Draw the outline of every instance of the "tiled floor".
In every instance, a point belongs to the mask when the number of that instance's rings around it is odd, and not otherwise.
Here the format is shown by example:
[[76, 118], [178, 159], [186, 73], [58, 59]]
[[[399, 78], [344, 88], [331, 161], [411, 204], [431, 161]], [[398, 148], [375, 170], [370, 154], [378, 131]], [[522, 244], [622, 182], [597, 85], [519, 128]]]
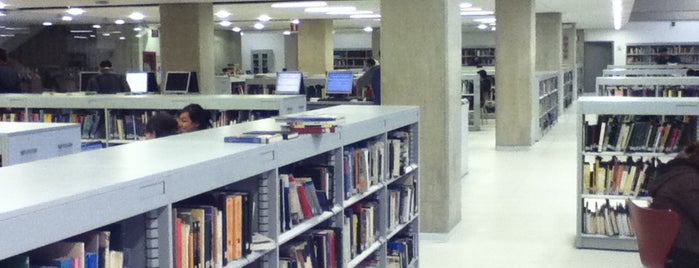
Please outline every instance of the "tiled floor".
[[571, 106], [560, 118], [558, 123], [538, 142], [526, 151], [495, 151], [495, 122], [491, 120], [479, 131], [469, 133], [469, 173], [462, 180], [461, 222], [447, 235], [422, 235], [420, 241], [420, 267], [588, 267], [599, 268], [642, 267], [637, 252], [590, 250], [575, 249], [574, 244], [576, 217], [576, 146], [575, 107]]

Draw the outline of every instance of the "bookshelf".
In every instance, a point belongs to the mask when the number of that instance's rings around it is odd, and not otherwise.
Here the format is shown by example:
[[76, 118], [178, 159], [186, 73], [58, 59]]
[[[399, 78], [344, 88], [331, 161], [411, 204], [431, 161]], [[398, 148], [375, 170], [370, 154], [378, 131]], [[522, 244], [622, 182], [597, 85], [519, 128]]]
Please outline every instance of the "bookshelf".
[[65, 123], [60, 124], [42, 123], [0, 122], [0, 167], [12, 165], [74, 153], [81, 152], [80, 139], [80, 125]]
[[481, 113], [482, 113], [480, 101], [480, 76], [476, 74], [462, 74], [461, 79], [461, 99], [468, 99], [469, 103], [468, 121], [469, 131], [475, 131], [480, 130], [481, 122]]
[[631, 65], [643, 65], [654, 64], [657, 56], [661, 55], [660, 51], [663, 49], [667, 49], [667, 56], [671, 57], [676, 56], [681, 64], [699, 64], [699, 44], [695, 43], [678, 43], [676, 44], [628, 44], [626, 48], [626, 64]]
[[371, 49], [353, 49], [349, 50], [334, 50], [334, 69], [362, 69], [364, 66], [364, 62], [366, 59], [373, 58], [373, 53]]
[[569, 107], [572, 103], [576, 95], [574, 90], [576, 81], [575, 80], [575, 73], [576, 69], [572, 67], [562, 67], [562, 72], [563, 86], [562, 84], [563, 91], [562, 106], [564, 109]]
[[676, 69], [671, 69], [607, 69], [603, 70], [602, 76], [607, 77], [619, 76], [626, 77], [643, 77], [647, 76], [658, 77], [675, 77], [686, 76], [687, 69]]
[[273, 50], [251, 50], [251, 56], [252, 70], [253, 74], [274, 72], [274, 54]]
[[[306, 103], [305, 96], [299, 95], [289, 96], [275, 95], [81, 95], [47, 95], [25, 94], [7, 94], [0, 101], [0, 106], [11, 110], [7, 112], [1, 112], [6, 119], [12, 116], [18, 121], [37, 121], [49, 114], [52, 122], [81, 122], [94, 121], [111, 122], [107, 124], [100, 124], [104, 128], [88, 127], [83, 125], [83, 139], [101, 141], [108, 145], [112, 143], [124, 143], [134, 139], [139, 135], [118, 134], [117, 129], [117, 119], [130, 120], [143, 122], [153, 110], [165, 110], [176, 111], [191, 103], [196, 103], [211, 111], [214, 125], [223, 125], [232, 120], [244, 121], [254, 119], [255, 115], [262, 116], [279, 115], [306, 111]], [[138, 133], [138, 129], [130, 132]]]
[[[247, 131], [278, 129], [280, 123], [271, 118], [123, 145], [106, 149], [64, 156], [0, 169], [5, 187], [0, 188], [0, 193], [10, 201], [0, 203], [0, 260], [107, 225], [134, 222], [133, 218], [150, 218], [150, 240], [147, 244], [124, 245], [124, 256], [128, 267], [146, 267], [148, 257], [148, 267], [175, 267], [176, 217], [182, 203], [222, 187], [247, 192], [255, 204], [249, 228], [273, 240], [271, 247], [250, 253], [224, 267], [242, 267], [248, 265], [266, 267], [280, 267], [286, 248], [316, 229], [331, 229], [336, 231], [337, 257], [340, 267], [358, 267], [371, 262], [380, 267], [388, 266], [392, 243], [409, 243], [412, 267], [418, 267], [419, 193], [418, 108], [397, 106], [366, 106], [361, 108], [345, 105], [305, 113], [341, 116], [345, 119], [334, 132], [317, 135], [302, 135], [295, 139], [269, 144], [223, 143], [223, 137]], [[322, 164], [332, 172], [331, 186], [332, 200], [328, 208], [288, 229], [283, 228], [280, 177], [298, 165]], [[358, 150], [371, 144], [401, 158], [381, 157], [384, 168], [370, 185], [356, 192], [345, 186], [344, 152], [351, 149]], [[360, 251], [350, 251], [346, 221], [346, 210], [374, 203], [374, 235]], [[410, 213], [402, 214], [400, 221], [388, 216], [395, 212], [395, 190], [404, 188], [412, 191], [412, 199], [400, 199], [410, 204]], [[123, 229], [129, 241], [147, 241], [142, 222]]]
[[[562, 110], [562, 100], [559, 81], [560, 72], [537, 72], [535, 82], [534, 89], [538, 89], [538, 110], [535, 110], [535, 123], [539, 132], [538, 138], [542, 137], [550, 128], [554, 124], [557, 122], [558, 116]], [[536, 109], [537, 105], [533, 105], [534, 109]]]
[[[618, 226], [616, 233], [613, 228], [605, 228], [592, 227], [591, 222], [587, 217], [597, 212], [601, 214], [614, 211], [618, 218], [626, 215], [624, 209], [612, 209], [622, 205], [627, 198], [645, 201], [650, 200], [645, 191], [646, 183], [638, 183], [647, 180], [640, 177], [643, 169], [652, 167], [653, 163], [644, 162], [654, 157], [666, 162], [672, 158], [685, 141], [695, 140], [697, 131], [696, 116], [699, 110], [699, 101], [691, 98], [648, 98], [636, 97], [620, 98], [598, 97], [582, 97], [578, 100], [577, 184], [577, 206], [576, 247], [581, 248], [624, 250], [637, 250], [637, 245], [632, 233], [629, 233], [623, 224], [609, 224]], [[678, 123], [673, 126], [679, 129], [678, 139], [669, 139], [664, 143], [647, 142], [661, 123], [652, 122], [672, 122], [685, 120], [686, 115], [689, 123]], [[616, 169], [622, 167], [620, 175], [608, 175], [602, 168]], [[615, 144], [615, 140], [626, 140], [626, 146]], [[611, 127], [614, 120], [619, 121], [619, 128]], [[632, 125], [629, 131], [622, 131], [624, 125]], [[599, 133], [619, 133], [606, 136]], [[626, 116], [634, 123], [626, 123]], [[637, 175], [625, 177], [625, 173]], [[612, 208], [603, 206], [609, 202]], [[631, 168], [627, 170], [623, 169], [624, 165]], [[631, 157], [632, 164], [626, 161]], [[636, 171], [632, 173], [634, 166]]]
[[[465, 66], [495, 66], [495, 48], [489, 47], [480, 47], [478, 48], [462, 48], [462, 65]], [[477, 58], [480, 60], [480, 64], [473, 64], [473, 60]]]
[[596, 96], [626, 96], [631, 95], [635, 96], [664, 97], [669, 97], [683, 96], [699, 96], [697, 90], [699, 86], [699, 77], [596, 77]]

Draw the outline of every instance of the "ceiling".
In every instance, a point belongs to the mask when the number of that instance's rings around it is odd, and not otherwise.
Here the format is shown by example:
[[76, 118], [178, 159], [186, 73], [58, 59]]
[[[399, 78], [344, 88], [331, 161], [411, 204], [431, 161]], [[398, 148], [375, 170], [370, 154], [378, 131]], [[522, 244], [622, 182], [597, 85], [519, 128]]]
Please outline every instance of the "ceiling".
[[635, 0], [634, 7], [630, 17], [630, 21], [667, 21], [690, 20], [699, 20], [699, 1], [695, 0], [675, 0], [669, 1], [647, 0]]
[[[98, 24], [112, 24], [117, 19], [124, 19], [127, 23], [157, 24], [159, 20], [158, 4], [187, 3], [214, 3], [214, 11], [226, 10], [233, 14], [229, 18], [234, 24], [228, 27], [216, 26], [222, 28], [241, 27], [245, 31], [253, 31], [252, 26], [260, 14], [267, 14], [273, 19], [266, 23], [266, 30], [287, 30], [291, 19], [302, 19], [327, 18], [335, 20], [335, 28], [340, 29], [361, 29], [367, 26], [380, 27], [380, 21], [373, 19], [356, 20], [343, 16], [333, 16], [304, 13], [302, 9], [271, 9], [271, 2], [281, 2], [256, 0], [248, 1], [182, 0], [0, 0], [8, 5], [5, 9], [6, 16], [0, 17], [0, 25], [8, 25], [25, 24], [38, 25], [48, 20], [55, 24], [87, 25]], [[536, 12], [561, 12], [564, 23], [575, 23], [578, 29], [591, 29], [598, 28], [613, 29], [611, 5], [611, 0], [536, 0]], [[635, 3], [644, 4], [642, 8], [634, 7], [635, 20], [647, 20], [651, 17], [666, 19], [680, 17], [685, 18], [699, 14], [699, 0], [676, 0], [670, 1], [648, 0], [635, 0]], [[349, 1], [337, 0], [325, 0], [330, 5], [353, 5], [359, 10], [367, 10], [380, 15], [380, 0]], [[66, 15], [65, 10], [68, 6], [85, 8], [86, 12], [69, 22], [61, 21], [60, 16]], [[475, 6], [492, 11], [495, 6], [495, 0], [467, 0]], [[623, 0], [625, 22], [628, 20], [634, 4], [634, 0]], [[126, 17], [135, 10], [141, 12], [147, 17], [141, 22], [132, 21]], [[472, 17], [461, 17], [466, 30], [476, 30]], [[676, 9], [671, 12], [663, 12], [669, 9]], [[688, 9], [689, 5], [696, 8]], [[109, 2], [104, 4], [98, 2]]]

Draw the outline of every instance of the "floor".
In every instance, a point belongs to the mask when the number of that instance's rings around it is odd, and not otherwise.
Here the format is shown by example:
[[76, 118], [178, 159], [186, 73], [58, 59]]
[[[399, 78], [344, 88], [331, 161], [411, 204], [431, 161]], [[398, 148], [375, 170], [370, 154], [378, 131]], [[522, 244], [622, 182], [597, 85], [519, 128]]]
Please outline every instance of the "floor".
[[559, 122], [539, 141], [526, 151], [495, 151], [495, 120], [488, 120], [481, 131], [469, 132], [469, 173], [462, 179], [461, 220], [448, 235], [420, 234], [420, 267], [584, 267], [605, 268], [642, 267], [637, 252], [576, 249], [574, 245], [576, 222], [576, 132], [576, 109], [573, 105], [559, 118]]

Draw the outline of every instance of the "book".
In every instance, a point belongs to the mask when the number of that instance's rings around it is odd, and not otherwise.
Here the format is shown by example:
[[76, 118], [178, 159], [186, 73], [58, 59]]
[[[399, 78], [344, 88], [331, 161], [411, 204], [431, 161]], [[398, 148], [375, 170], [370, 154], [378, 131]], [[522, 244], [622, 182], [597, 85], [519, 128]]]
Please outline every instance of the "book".
[[295, 138], [299, 137], [299, 133], [290, 131], [281, 130], [275, 131], [277, 130], [271, 130], [269, 131], [253, 131], [245, 132], [242, 134], [249, 135], [277, 135], [277, 134], [281, 135], [284, 140], [294, 139]]
[[280, 141], [284, 139], [282, 135], [280, 134], [246, 134], [242, 133], [244, 134], [240, 134], [229, 136], [224, 137], [224, 142], [229, 143], [258, 143], [265, 144], [272, 143]]

